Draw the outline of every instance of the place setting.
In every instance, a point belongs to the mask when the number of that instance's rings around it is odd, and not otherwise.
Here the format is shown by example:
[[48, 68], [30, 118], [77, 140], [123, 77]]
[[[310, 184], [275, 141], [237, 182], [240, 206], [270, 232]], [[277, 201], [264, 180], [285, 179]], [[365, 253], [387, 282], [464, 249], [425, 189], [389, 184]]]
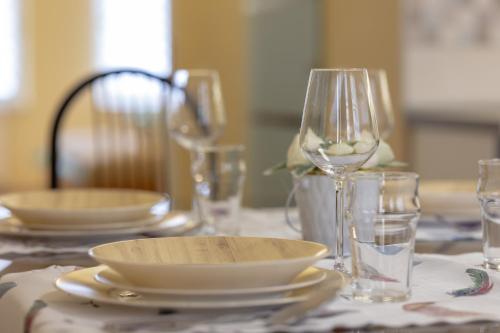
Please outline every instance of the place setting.
[[184, 214], [170, 211], [171, 200], [168, 195], [149, 191], [117, 189], [71, 189], [30, 191], [7, 194], [0, 196], [0, 204], [4, 208], [0, 224], [0, 235], [11, 237], [47, 238], [56, 239], [117, 237], [149, 234], [154, 235], [179, 235], [196, 228], [197, 224], [187, 218]]
[[74, 296], [107, 304], [152, 308], [181, 309], [220, 309], [266, 307], [275, 307], [305, 301], [316, 288], [326, 281], [330, 287], [335, 286], [340, 291], [348, 282], [348, 277], [343, 274], [313, 267], [314, 263], [328, 255], [327, 247], [317, 243], [294, 240], [252, 237], [195, 236], [132, 240], [101, 245], [89, 250], [90, 256], [103, 265], [77, 270], [63, 275], [55, 281], [55, 285], [59, 290]]

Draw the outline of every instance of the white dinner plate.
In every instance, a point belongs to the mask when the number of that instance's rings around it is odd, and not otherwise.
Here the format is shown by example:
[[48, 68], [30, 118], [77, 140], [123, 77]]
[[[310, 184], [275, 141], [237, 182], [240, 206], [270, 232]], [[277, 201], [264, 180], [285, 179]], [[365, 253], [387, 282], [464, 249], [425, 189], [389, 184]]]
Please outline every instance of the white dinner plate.
[[139, 190], [117, 189], [62, 189], [56, 190], [32, 191], [12, 193], [0, 196], [0, 203], [23, 223], [28, 225], [33, 224], [39, 225], [44, 224], [78, 224], [82, 225], [132, 222], [150, 217], [154, 207], [163, 203], [168, 209], [170, 201], [168, 196], [159, 193]]
[[321, 269], [310, 267], [298, 275], [294, 280], [287, 284], [267, 287], [253, 288], [219, 289], [170, 289], [150, 288], [133, 285], [116, 272], [102, 264], [101, 270], [98, 270], [94, 278], [98, 282], [108, 286], [132, 291], [140, 293], [145, 293], [158, 295], [189, 296], [215, 296], [238, 295], [271, 294], [281, 293], [310, 286], [319, 283], [325, 279], [326, 273]]
[[179, 213], [173, 212], [166, 215], [165, 218], [156, 223], [137, 227], [110, 229], [99, 229], [79, 230], [40, 230], [30, 229], [23, 225], [14, 217], [9, 217], [0, 219], [0, 236], [32, 238], [52, 238], [56, 239], [73, 238], [81, 238], [114, 237], [141, 234], [156, 236], [171, 236], [182, 235], [199, 227], [199, 223], [190, 219], [187, 215]]
[[[94, 279], [95, 274], [102, 268], [98, 266], [74, 271], [64, 274], [55, 281], [55, 287], [66, 293], [76, 297], [106, 304], [121, 305], [148, 308], [189, 309], [218, 309], [278, 306], [303, 301], [307, 299], [308, 295], [315, 287], [304, 288], [276, 297], [246, 297], [248, 296], [225, 298], [226, 297], [217, 298], [211, 297], [206, 299], [202, 298], [194, 298], [183, 296], [177, 297], [161, 295], [139, 294], [125, 290], [104, 285], [97, 282]], [[339, 280], [338, 288], [345, 286], [345, 280], [340, 273], [337, 273]]]

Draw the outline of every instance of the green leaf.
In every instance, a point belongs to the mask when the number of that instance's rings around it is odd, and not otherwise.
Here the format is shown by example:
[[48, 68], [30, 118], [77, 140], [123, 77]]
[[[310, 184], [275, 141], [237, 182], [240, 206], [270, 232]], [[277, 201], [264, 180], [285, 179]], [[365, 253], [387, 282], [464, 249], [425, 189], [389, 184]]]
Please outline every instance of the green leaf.
[[283, 161], [265, 170], [264, 169], [263, 175], [268, 176], [273, 174], [281, 170], [287, 169], [287, 166], [285, 161]]
[[307, 164], [305, 165], [301, 165], [297, 167], [294, 168], [291, 172], [294, 177], [300, 178], [307, 174], [312, 172], [317, 167], [312, 164]]
[[320, 147], [326, 150], [330, 148], [331, 145], [332, 147], [333, 142], [330, 140], [327, 141], [320, 144]]

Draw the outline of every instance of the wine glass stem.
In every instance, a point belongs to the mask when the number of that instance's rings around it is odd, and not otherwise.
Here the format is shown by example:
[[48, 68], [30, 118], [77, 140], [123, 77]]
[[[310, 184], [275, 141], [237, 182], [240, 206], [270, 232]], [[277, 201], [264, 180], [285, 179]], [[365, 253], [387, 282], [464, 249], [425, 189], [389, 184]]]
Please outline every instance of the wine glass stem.
[[334, 179], [335, 184], [336, 202], [336, 219], [335, 223], [336, 227], [336, 253], [334, 265], [334, 269], [342, 272], [346, 272], [344, 264], [344, 254], [343, 250], [344, 240], [343, 206], [343, 184], [344, 180], [342, 176], [336, 176]]

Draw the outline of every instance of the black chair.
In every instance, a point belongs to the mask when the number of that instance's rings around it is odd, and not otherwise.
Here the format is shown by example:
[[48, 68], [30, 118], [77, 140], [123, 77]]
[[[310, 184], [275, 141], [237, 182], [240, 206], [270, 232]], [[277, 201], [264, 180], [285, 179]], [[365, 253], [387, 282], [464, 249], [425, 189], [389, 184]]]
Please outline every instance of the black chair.
[[[173, 87], [170, 78], [158, 76], [142, 70], [132, 69], [119, 69], [91, 75], [75, 85], [65, 97], [57, 110], [52, 126], [50, 142], [50, 188], [55, 189], [64, 186], [76, 186], [71, 183], [71, 177], [64, 177], [63, 172], [66, 166], [62, 149], [71, 144], [81, 144], [85, 140], [88, 149], [76, 149], [72, 156], [67, 157], [68, 164], [78, 165], [73, 173], [81, 177], [82, 169], [86, 169], [83, 186], [115, 188], [131, 188], [164, 191], [170, 190], [171, 151], [167, 123], [167, 99]], [[88, 118], [75, 123], [85, 123], [85, 138], [78, 136], [68, 140], [63, 140], [62, 129], [71, 113], [77, 118], [82, 117], [85, 112]], [[80, 110], [69, 111], [76, 108]]]

